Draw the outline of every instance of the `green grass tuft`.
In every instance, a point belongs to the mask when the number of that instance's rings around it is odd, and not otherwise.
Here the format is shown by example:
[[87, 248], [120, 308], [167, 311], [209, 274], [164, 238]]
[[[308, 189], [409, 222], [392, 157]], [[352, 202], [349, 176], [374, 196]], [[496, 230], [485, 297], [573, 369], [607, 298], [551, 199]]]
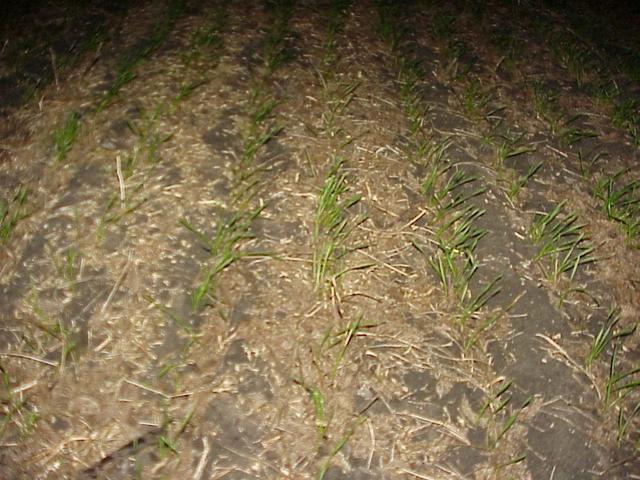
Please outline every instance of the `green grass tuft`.
[[68, 153], [71, 149], [76, 140], [80, 123], [80, 115], [76, 112], [72, 112], [67, 117], [63, 125], [62, 125], [55, 130], [53, 134], [54, 147], [55, 149], [56, 161], [60, 162], [64, 161]]

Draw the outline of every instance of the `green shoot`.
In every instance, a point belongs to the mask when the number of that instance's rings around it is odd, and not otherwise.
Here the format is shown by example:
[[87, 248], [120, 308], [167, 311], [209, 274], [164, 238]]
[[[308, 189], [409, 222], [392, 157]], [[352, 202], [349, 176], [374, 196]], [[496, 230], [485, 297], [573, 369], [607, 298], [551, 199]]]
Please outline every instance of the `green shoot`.
[[624, 170], [615, 175], [601, 179], [597, 184], [594, 191], [596, 198], [602, 201], [604, 210], [610, 220], [617, 222], [622, 228], [629, 241], [635, 241], [640, 233], [640, 182], [633, 180], [631, 182], [618, 186], [618, 179], [628, 171]]
[[27, 201], [28, 191], [24, 186], [20, 185], [16, 190], [13, 197], [8, 201], [1, 197], [0, 198], [0, 245], [4, 244], [10, 237], [14, 229], [18, 222], [27, 216], [24, 207]]
[[192, 296], [192, 306], [195, 311], [199, 310], [208, 298], [212, 298], [219, 275], [226, 269], [238, 260], [251, 254], [240, 251], [240, 244], [254, 237], [250, 232], [251, 224], [260, 214], [266, 206], [262, 205], [251, 211], [241, 211], [236, 213], [228, 220], [219, 226], [214, 237], [211, 238], [202, 233], [185, 219], [181, 221], [182, 225], [195, 234], [208, 251], [212, 261], [202, 274], [200, 282]]
[[366, 417], [360, 417], [356, 419], [347, 432], [334, 446], [331, 450], [329, 454], [325, 459], [321, 466], [317, 479], [319, 480], [323, 480], [326, 473], [330, 466], [330, 464], [333, 459], [344, 447], [353, 435], [357, 427], [363, 424], [367, 419]]
[[621, 400], [632, 392], [637, 390], [640, 386], [640, 379], [637, 378], [640, 373], [640, 367], [633, 368], [629, 370], [621, 372], [616, 371], [620, 342], [615, 342], [610, 361], [609, 368], [608, 377], [605, 388], [605, 395], [604, 402], [606, 407], [609, 407]]
[[592, 152], [586, 156], [584, 156], [581, 149], [578, 152], [578, 157], [580, 169], [581, 176], [586, 179], [591, 175], [594, 167], [600, 159], [601, 159], [609, 155], [605, 152], [600, 152], [596, 153]]
[[496, 147], [496, 161], [495, 166], [499, 169], [503, 168], [505, 160], [519, 156], [528, 153], [535, 152], [534, 148], [523, 146], [518, 146], [518, 144], [522, 138], [522, 134], [513, 138], [508, 135], [504, 135]]
[[282, 64], [289, 60], [291, 56], [291, 52], [285, 47], [285, 39], [289, 34], [288, 23], [293, 13], [294, 0], [272, 0], [267, 2], [272, 12], [273, 20], [272, 29], [268, 32], [263, 57], [266, 70], [264, 77], [267, 78]]
[[332, 0], [329, 12], [329, 24], [327, 30], [327, 39], [325, 44], [325, 48], [323, 62], [324, 75], [332, 75], [333, 69], [338, 62], [337, 37], [343, 30], [346, 19], [346, 13], [351, 5], [351, 0]]
[[302, 380], [294, 379], [294, 382], [306, 390], [312, 401], [314, 409], [316, 426], [320, 440], [324, 440], [326, 437], [326, 432], [329, 422], [326, 410], [324, 397], [321, 391], [317, 388], [306, 385]]
[[573, 279], [579, 267], [594, 262], [597, 258], [591, 254], [596, 250], [587, 240], [586, 236], [582, 231], [583, 225], [577, 223], [577, 217], [574, 213], [562, 218], [560, 214], [565, 201], [555, 206], [551, 212], [544, 214], [538, 214], [529, 231], [530, 236], [535, 243], [539, 244], [539, 248], [534, 260], [540, 260], [547, 257], [550, 262], [550, 268], [546, 275], [549, 281], [556, 283], [562, 274], [567, 274], [569, 279]]
[[464, 111], [469, 118], [474, 119], [481, 119], [486, 117], [486, 110], [493, 97], [489, 89], [484, 88], [478, 79], [474, 77], [473, 79], [466, 83], [464, 90], [459, 100]]
[[75, 112], [71, 112], [67, 117], [63, 125], [58, 128], [54, 131], [53, 136], [56, 157], [56, 161], [60, 162], [64, 161], [68, 153], [76, 140], [80, 121], [80, 115]]
[[620, 342], [616, 342], [613, 347], [613, 351], [609, 363], [609, 373], [605, 387], [604, 403], [606, 407], [610, 407], [624, 398], [640, 386], [640, 380], [636, 377], [640, 372], [640, 367], [633, 368], [624, 372], [620, 372], [616, 371], [618, 360], [618, 352], [620, 348]]
[[614, 308], [609, 311], [608, 316], [604, 324], [594, 339], [592, 346], [587, 356], [585, 361], [587, 368], [590, 368], [593, 363], [602, 353], [611, 342], [615, 339], [630, 335], [635, 331], [636, 327], [634, 324], [634, 326], [624, 330], [617, 330], [615, 329], [620, 319], [620, 308]]
[[500, 398], [506, 394], [512, 385], [512, 381], [506, 381], [501, 385], [499, 389], [488, 398], [481, 408], [476, 418], [476, 422], [477, 424], [487, 411], [494, 415], [500, 412], [510, 402], [511, 398], [510, 397]]
[[522, 412], [532, 401], [533, 397], [529, 397], [523, 402], [522, 406], [509, 416], [506, 421], [498, 432], [495, 438], [489, 438], [488, 442], [490, 448], [495, 448], [500, 440], [509, 432], [516, 422], [518, 418]]
[[115, 80], [99, 102], [97, 108], [97, 112], [101, 112], [111, 104], [122, 88], [134, 80], [137, 76], [135, 69], [149, 58], [162, 44], [170, 33], [179, 17], [185, 12], [185, 5], [183, 0], [170, 0], [167, 10], [164, 15], [154, 26], [151, 37], [135, 50], [120, 61], [115, 74]]
[[525, 175], [519, 177], [512, 182], [507, 193], [508, 198], [512, 201], [515, 199], [520, 191], [539, 170], [543, 164], [542, 162], [538, 162], [530, 167]]
[[635, 407], [631, 410], [629, 414], [625, 417], [624, 412], [624, 408], [620, 406], [618, 415], [617, 426], [617, 442], [620, 443], [624, 437], [627, 430], [632, 421], [640, 412], [640, 402], [638, 402]]
[[327, 176], [317, 204], [314, 222], [313, 237], [314, 248], [312, 266], [312, 272], [315, 288], [319, 290], [326, 284], [327, 280], [334, 277], [339, 270], [336, 263], [345, 253], [344, 248], [344, 242], [351, 232], [363, 219], [352, 221], [347, 217], [347, 210], [360, 201], [360, 195], [346, 196], [348, 189], [345, 175], [341, 170], [343, 163], [342, 158], [335, 158]]
[[[471, 318], [480, 310], [495, 296], [501, 291], [501, 287], [497, 284], [501, 281], [501, 276], [498, 276], [483, 286], [479, 293], [472, 297], [468, 302], [464, 302], [461, 304], [460, 323], [465, 326], [466, 321]], [[464, 294], [466, 297], [466, 290]]]

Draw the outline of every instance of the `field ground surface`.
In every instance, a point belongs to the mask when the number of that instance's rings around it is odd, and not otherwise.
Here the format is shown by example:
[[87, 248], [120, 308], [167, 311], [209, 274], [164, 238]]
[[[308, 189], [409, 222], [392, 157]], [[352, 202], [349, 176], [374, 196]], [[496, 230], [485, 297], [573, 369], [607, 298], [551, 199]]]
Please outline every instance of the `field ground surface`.
[[207, 0], [142, 0], [130, 2], [6, 2], [0, 26], [0, 479], [517, 479], [640, 479], [640, 181], [640, 8], [632, 6], [542, 1]]

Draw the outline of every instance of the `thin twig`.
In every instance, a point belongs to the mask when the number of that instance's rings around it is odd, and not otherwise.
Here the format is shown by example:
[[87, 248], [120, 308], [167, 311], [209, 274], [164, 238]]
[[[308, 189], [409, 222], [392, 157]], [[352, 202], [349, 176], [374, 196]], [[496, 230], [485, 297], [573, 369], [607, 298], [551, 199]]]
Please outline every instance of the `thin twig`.
[[370, 254], [360, 249], [361, 250], [356, 250], [360, 253], [373, 260], [380, 265], [385, 267], [389, 269], [406, 277], [411, 277], [411, 275], [406, 273], [390, 264], [387, 263], [382, 261]]
[[367, 466], [367, 470], [369, 470], [370, 471], [373, 458], [375, 449], [375, 435], [374, 430], [372, 424], [373, 423], [369, 420], [367, 424], [369, 430], [371, 441], [371, 447], [368, 459]]
[[570, 355], [556, 342], [549, 337], [543, 334], [537, 333], [535, 336], [543, 339], [555, 348], [569, 363], [573, 367], [587, 377], [592, 383], [599, 399], [603, 398], [601, 394], [600, 390], [595, 379], [586, 369], [582, 367], [570, 357]]
[[208, 457], [210, 452], [210, 446], [206, 435], [203, 439], [203, 450], [199, 461], [196, 469], [193, 476], [193, 480], [200, 480], [203, 474], [208, 461]]
[[54, 367], [58, 367], [60, 365], [56, 362], [53, 362], [42, 358], [26, 354], [15, 353], [5, 352], [0, 352], [0, 356], [19, 358], [31, 360], [40, 363], [50, 366]]
[[115, 294], [119, 288], [121, 283], [126, 275], [128, 271], [131, 262], [132, 256], [132, 252], [130, 251], [126, 262], [109, 295], [101, 309], [101, 313], [104, 313], [112, 301]]
[[405, 416], [428, 423], [434, 425], [438, 426], [453, 437], [468, 446], [470, 445], [469, 440], [461, 433], [454, 428], [445, 424], [444, 422], [419, 415], [414, 414], [410, 413], [400, 412], [399, 415]]
[[418, 221], [425, 215], [428, 213], [425, 209], [420, 209], [420, 213], [407, 223], [401, 227], [398, 231], [402, 231], [412, 226]]
[[124, 206], [125, 200], [125, 185], [121, 165], [121, 159], [119, 155], [116, 158], [116, 172], [119, 184], [120, 196], [121, 205]]
[[132, 380], [126, 379], [123, 381], [128, 384], [132, 385], [141, 389], [161, 396], [167, 399], [172, 398], [167, 394], [159, 390], [148, 387], [141, 384]]
[[415, 472], [405, 469], [400, 469], [400, 473], [401, 472], [422, 480], [435, 480], [435, 478], [430, 476], [426, 476], [422, 474], [419, 474]]

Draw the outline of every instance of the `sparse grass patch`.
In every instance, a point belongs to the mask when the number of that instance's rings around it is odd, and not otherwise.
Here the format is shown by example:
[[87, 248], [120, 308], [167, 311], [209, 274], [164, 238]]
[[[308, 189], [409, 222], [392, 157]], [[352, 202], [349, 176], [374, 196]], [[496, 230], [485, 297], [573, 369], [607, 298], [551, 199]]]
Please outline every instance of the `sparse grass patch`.
[[578, 87], [582, 87], [590, 78], [591, 72], [595, 70], [595, 66], [590, 64], [589, 59], [594, 57], [593, 51], [592, 53], [582, 44], [578, 43], [574, 37], [563, 30], [553, 32], [548, 40], [550, 46], [552, 51], [561, 64], [570, 72], [577, 83]]
[[292, 15], [295, 4], [295, 0], [267, 0], [267, 7], [271, 11], [273, 18], [272, 26], [266, 36], [263, 58], [265, 69], [264, 78], [268, 78], [279, 66], [288, 61], [293, 57], [293, 52], [286, 46], [285, 41], [290, 32], [288, 27], [288, 23]]
[[500, 171], [505, 167], [505, 160], [523, 155], [528, 153], [532, 153], [536, 149], [521, 144], [524, 134], [516, 135], [512, 135], [507, 132], [507, 133], [500, 136], [495, 145], [496, 151], [494, 167]]
[[283, 128], [273, 120], [273, 112], [279, 101], [275, 99], [257, 89], [253, 93], [252, 105], [249, 115], [248, 125], [245, 129], [242, 155], [238, 164], [233, 168], [234, 184], [233, 202], [237, 204], [247, 204], [251, 199], [259, 182], [256, 176], [265, 166], [256, 164], [256, 159], [260, 150], [268, 143], [282, 132]]
[[493, 96], [491, 90], [483, 86], [479, 79], [476, 77], [472, 77], [472, 79], [465, 83], [464, 89], [459, 96], [459, 101], [463, 110], [468, 117], [473, 120], [480, 120], [485, 118], [491, 114], [486, 110], [493, 99]]
[[602, 327], [594, 339], [590, 350], [586, 358], [585, 363], [587, 368], [591, 367], [593, 363], [606, 349], [614, 340], [630, 335], [635, 331], [636, 326], [621, 330], [617, 330], [616, 328], [620, 320], [620, 308], [612, 308], [609, 312], [606, 320]]
[[593, 151], [584, 155], [581, 148], [577, 153], [579, 163], [580, 173], [583, 179], [587, 179], [591, 175], [596, 164], [602, 159], [608, 156], [608, 153], [603, 151], [597, 152]]
[[56, 159], [57, 163], [64, 161], [68, 153], [76, 140], [80, 123], [80, 115], [76, 112], [72, 112], [67, 117], [64, 123], [55, 130], [54, 129], [53, 137]]
[[503, 27], [492, 35], [494, 45], [501, 57], [496, 67], [496, 69], [502, 66], [509, 71], [514, 71], [516, 66], [522, 55], [524, 48], [521, 40], [515, 31], [507, 27]]
[[342, 133], [344, 133], [342, 128], [336, 126], [337, 119], [344, 114], [345, 110], [349, 107], [355, 97], [355, 92], [360, 84], [359, 80], [336, 85], [334, 88], [330, 88], [323, 79], [322, 82], [324, 87], [325, 99], [325, 103], [328, 107], [322, 114], [322, 125], [323, 131], [328, 137], [333, 138], [338, 136]]
[[605, 387], [605, 392], [604, 403], [607, 408], [623, 401], [630, 395], [636, 392], [640, 391], [640, 367], [636, 367], [623, 371], [618, 371], [618, 356], [621, 346], [621, 341], [616, 341], [614, 345], [609, 364], [608, 376]]
[[351, 6], [352, 0], [332, 0], [329, 10], [329, 19], [327, 31], [327, 39], [325, 44], [325, 48], [323, 62], [323, 74], [326, 76], [333, 76], [333, 70], [339, 59], [339, 55], [337, 47], [337, 38], [343, 31], [346, 20], [347, 11]]
[[241, 258], [252, 255], [252, 253], [241, 251], [241, 245], [254, 237], [251, 231], [251, 223], [258, 217], [266, 206], [262, 205], [252, 210], [242, 210], [235, 213], [226, 221], [220, 222], [213, 237], [207, 236], [185, 219], [181, 220], [182, 225], [195, 234], [209, 254], [210, 258], [209, 266], [205, 267], [198, 285], [192, 295], [192, 308], [197, 311], [202, 308], [207, 300], [213, 300], [218, 277], [226, 269]]
[[100, 112], [107, 108], [113, 101], [123, 87], [133, 81], [137, 76], [135, 69], [147, 60], [164, 42], [172, 30], [176, 22], [185, 11], [186, 6], [183, 0], [168, 0], [167, 9], [164, 15], [156, 23], [153, 28], [150, 38], [144, 42], [134, 51], [125, 56], [120, 62], [116, 68], [115, 79], [109, 88], [102, 97], [97, 106], [96, 111]]
[[345, 434], [334, 444], [329, 453], [321, 464], [317, 478], [319, 480], [323, 480], [334, 458], [346, 445], [355, 432], [356, 428], [364, 423], [368, 419], [365, 417], [358, 417], [351, 425]]
[[164, 104], [160, 104], [150, 113], [145, 113], [140, 121], [135, 123], [129, 122], [128, 127], [137, 137], [136, 145], [122, 158], [118, 156], [116, 160], [116, 175], [118, 186], [118, 191], [113, 193], [110, 197], [98, 223], [98, 236], [102, 235], [107, 226], [118, 222], [123, 218], [134, 212], [148, 200], [144, 192], [144, 186], [154, 171], [155, 167], [161, 161], [160, 150], [161, 146], [169, 140], [173, 134], [164, 134], [159, 131], [159, 124], [165, 109]]
[[[435, 233], [436, 252], [429, 256], [423, 247], [414, 242], [414, 246], [427, 257], [429, 265], [438, 279], [450, 306], [455, 307], [460, 326], [464, 328], [470, 319], [476, 317], [479, 311], [485, 307], [489, 300], [500, 292], [499, 284], [500, 276], [480, 287], [479, 293], [473, 294], [470, 289], [470, 283], [478, 268], [474, 252], [478, 242], [487, 232], [473, 225], [475, 221], [485, 213], [482, 209], [466, 204], [469, 199], [483, 193], [483, 188], [460, 193], [459, 188], [476, 180], [458, 170], [449, 177], [448, 181], [431, 196], [435, 201], [436, 205], [435, 217], [438, 227]], [[484, 327], [480, 326], [477, 330], [485, 330], [494, 322], [488, 320]]]
[[511, 412], [504, 422], [500, 422], [498, 418], [503, 412], [506, 412], [508, 407], [511, 403], [512, 397], [509, 393], [512, 383], [511, 381], [503, 381], [496, 391], [490, 394], [487, 400], [480, 410], [476, 418], [477, 424], [487, 415], [485, 422], [487, 423], [487, 443], [489, 448], [494, 449], [505, 435], [512, 429], [521, 413], [532, 402], [532, 396], [525, 400], [522, 405]]
[[609, 219], [620, 225], [626, 236], [627, 240], [633, 244], [638, 241], [640, 234], [640, 182], [633, 180], [626, 183], [619, 180], [629, 171], [624, 170], [612, 176], [606, 176], [598, 181], [594, 190], [595, 197], [602, 201], [603, 208]]
[[38, 341], [38, 349], [45, 349], [45, 345], [50, 342], [46, 349], [55, 348], [59, 351], [59, 360], [56, 365], [61, 373], [64, 369], [69, 359], [75, 360], [74, 354], [77, 344], [75, 336], [77, 330], [73, 325], [69, 325], [62, 317], [52, 318], [47, 311], [42, 308], [38, 291], [33, 289], [25, 302], [32, 312], [32, 317], [28, 321], [33, 324], [36, 328], [45, 334], [48, 341], [44, 344]]
[[28, 196], [28, 191], [26, 187], [21, 184], [16, 190], [12, 198], [8, 200], [0, 197], [0, 245], [4, 244], [10, 237], [17, 223], [28, 216], [25, 207]]
[[215, 8], [211, 10], [207, 17], [206, 23], [195, 32], [191, 41], [191, 47], [186, 58], [187, 65], [196, 58], [200, 57], [206, 49], [218, 55], [224, 44], [224, 42], [222, 34], [228, 22], [228, 10], [229, 2], [226, 0], [218, 2]]
[[542, 162], [538, 162], [538, 163], [531, 165], [527, 172], [523, 175], [516, 178], [512, 181], [507, 192], [508, 198], [513, 202], [522, 188], [524, 188], [530, 180], [539, 170], [543, 164]]
[[10, 439], [11, 441], [20, 440], [25, 440], [34, 430], [40, 418], [40, 414], [36, 406], [31, 404], [22, 394], [13, 392], [12, 387], [7, 369], [0, 362], [0, 371], [2, 375], [2, 379], [0, 393], [0, 440]]
[[322, 291], [330, 280], [334, 279], [341, 274], [340, 260], [351, 251], [346, 245], [346, 239], [357, 226], [364, 221], [365, 217], [348, 218], [348, 210], [359, 202], [361, 197], [357, 195], [347, 195], [349, 190], [345, 173], [341, 170], [345, 160], [337, 156], [333, 160], [319, 197], [314, 218], [313, 241], [312, 274], [314, 285], [317, 291]]
[[570, 146], [585, 138], [598, 136], [594, 132], [582, 129], [576, 125], [577, 121], [583, 116], [580, 114], [568, 116], [562, 110], [558, 101], [558, 93], [552, 90], [542, 82], [537, 81], [532, 83], [533, 101], [534, 109], [539, 118], [546, 123], [550, 134], [557, 137], [564, 145]]
[[550, 212], [537, 215], [529, 231], [530, 237], [539, 247], [534, 260], [547, 259], [548, 268], [543, 268], [546, 279], [556, 285], [562, 275], [566, 275], [569, 280], [573, 280], [578, 268], [596, 261], [596, 257], [592, 255], [595, 249], [589, 242], [583, 230], [584, 225], [577, 223], [577, 215], [573, 214], [565, 215], [561, 213], [566, 202], [562, 202], [554, 207]]
[[421, 186], [421, 190], [431, 206], [436, 208], [441, 200], [442, 185], [444, 181], [444, 175], [450, 167], [450, 162], [446, 155], [446, 152], [453, 142], [448, 138], [439, 142], [425, 141], [421, 142], [414, 156], [420, 163], [424, 163], [427, 168], [427, 172]]

